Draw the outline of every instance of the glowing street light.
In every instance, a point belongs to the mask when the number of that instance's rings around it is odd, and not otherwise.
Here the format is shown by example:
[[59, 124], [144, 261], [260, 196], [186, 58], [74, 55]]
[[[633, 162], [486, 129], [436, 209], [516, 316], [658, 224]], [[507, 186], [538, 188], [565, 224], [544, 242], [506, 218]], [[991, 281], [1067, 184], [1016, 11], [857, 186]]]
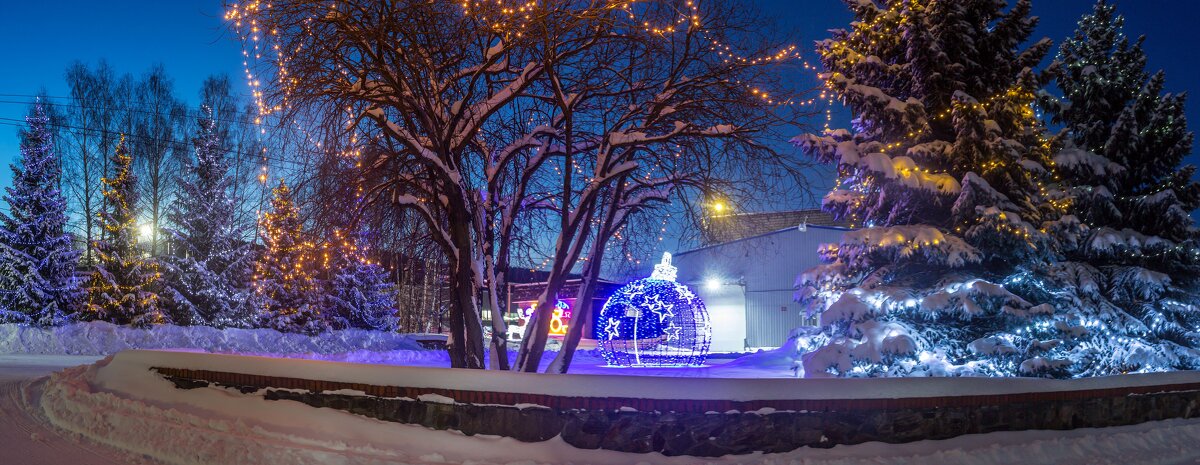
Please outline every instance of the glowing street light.
[[153, 238], [154, 226], [151, 224], [144, 224], [139, 225], [139, 237], [143, 240], [147, 241]]

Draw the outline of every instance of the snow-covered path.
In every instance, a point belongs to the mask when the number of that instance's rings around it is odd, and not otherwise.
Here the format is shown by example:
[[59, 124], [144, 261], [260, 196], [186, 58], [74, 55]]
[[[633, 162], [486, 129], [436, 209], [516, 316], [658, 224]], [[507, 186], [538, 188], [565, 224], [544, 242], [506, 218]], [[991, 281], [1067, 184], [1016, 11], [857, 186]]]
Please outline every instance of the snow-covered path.
[[37, 402], [39, 378], [66, 367], [96, 362], [99, 357], [91, 356], [50, 356], [0, 355], [0, 464], [43, 465], [75, 464], [86, 465], [126, 464], [147, 461], [132, 457], [122, 451], [103, 446], [81, 442], [47, 425], [44, 419], [38, 418], [29, 404]]

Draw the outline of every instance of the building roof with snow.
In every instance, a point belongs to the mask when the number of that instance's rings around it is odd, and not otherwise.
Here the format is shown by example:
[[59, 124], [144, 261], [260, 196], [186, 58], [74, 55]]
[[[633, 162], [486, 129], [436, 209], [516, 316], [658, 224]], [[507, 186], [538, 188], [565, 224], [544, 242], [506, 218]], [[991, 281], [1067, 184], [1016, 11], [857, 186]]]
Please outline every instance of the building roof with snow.
[[708, 219], [703, 236], [704, 246], [734, 241], [802, 226], [813, 226], [849, 228], [849, 223], [836, 218], [830, 213], [817, 209], [772, 212], [739, 213], [713, 216]]

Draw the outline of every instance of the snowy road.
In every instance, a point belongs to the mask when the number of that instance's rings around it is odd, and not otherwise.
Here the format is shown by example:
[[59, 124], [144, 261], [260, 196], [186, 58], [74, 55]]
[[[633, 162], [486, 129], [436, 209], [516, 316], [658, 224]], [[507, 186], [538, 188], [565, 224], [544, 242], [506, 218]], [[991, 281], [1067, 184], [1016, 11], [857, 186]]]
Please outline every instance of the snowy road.
[[62, 464], [91, 465], [123, 464], [145, 462], [134, 458], [121, 451], [98, 445], [83, 443], [60, 432], [47, 425], [44, 419], [35, 417], [26, 406], [37, 399], [28, 397], [38, 395], [38, 389], [26, 389], [38, 379], [62, 368], [91, 363], [100, 358], [93, 356], [44, 356], [0, 355], [0, 464], [43, 465], [58, 465]]

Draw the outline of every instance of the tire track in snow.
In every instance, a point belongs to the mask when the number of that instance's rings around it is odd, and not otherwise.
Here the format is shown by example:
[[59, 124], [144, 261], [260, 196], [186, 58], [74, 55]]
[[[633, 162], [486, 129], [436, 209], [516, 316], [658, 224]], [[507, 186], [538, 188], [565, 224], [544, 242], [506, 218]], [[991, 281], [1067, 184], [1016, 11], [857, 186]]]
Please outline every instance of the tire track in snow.
[[33, 413], [40, 393], [40, 386], [46, 379], [33, 381], [14, 381], [0, 382], [0, 445], [0, 463], [30, 465], [58, 465], [62, 464], [85, 465], [99, 465], [141, 463], [149, 462], [128, 456], [125, 452], [97, 445], [82, 443], [49, 425]]

